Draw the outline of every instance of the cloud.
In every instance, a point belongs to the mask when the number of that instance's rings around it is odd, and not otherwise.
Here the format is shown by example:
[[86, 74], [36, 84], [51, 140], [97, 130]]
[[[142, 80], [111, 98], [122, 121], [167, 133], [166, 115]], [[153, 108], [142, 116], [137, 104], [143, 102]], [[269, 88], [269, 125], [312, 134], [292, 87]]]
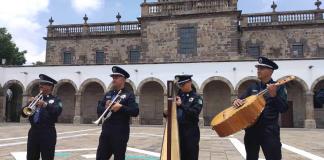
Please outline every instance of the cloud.
[[75, 11], [79, 13], [84, 13], [93, 11], [99, 9], [103, 6], [104, 2], [103, 0], [71, 0], [72, 6]]
[[42, 38], [46, 33], [46, 29], [40, 25], [37, 21], [37, 17], [40, 13], [48, 11], [49, 0], [0, 0], [0, 27], [6, 27], [13, 37], [13, 41], [16, 43], [20, 50], [26, 50], [29, 52], [25, 55], [27, 60], [27, 64], [31, 64], [37, 60], [44, 61], [45, 59], [45, 47], [39, 44], [45, 44]]

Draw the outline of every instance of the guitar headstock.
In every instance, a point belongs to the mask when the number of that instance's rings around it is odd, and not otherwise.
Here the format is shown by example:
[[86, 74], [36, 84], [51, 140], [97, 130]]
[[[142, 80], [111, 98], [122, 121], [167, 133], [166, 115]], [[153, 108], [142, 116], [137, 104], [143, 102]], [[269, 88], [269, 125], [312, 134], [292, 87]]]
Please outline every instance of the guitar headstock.
[[282, 78], [277, 81], [276, 85], [281, 85], [291, 81], [295, 79], [296, 79], [296, 77], [292, 75], [288, 76], [286, 76]]

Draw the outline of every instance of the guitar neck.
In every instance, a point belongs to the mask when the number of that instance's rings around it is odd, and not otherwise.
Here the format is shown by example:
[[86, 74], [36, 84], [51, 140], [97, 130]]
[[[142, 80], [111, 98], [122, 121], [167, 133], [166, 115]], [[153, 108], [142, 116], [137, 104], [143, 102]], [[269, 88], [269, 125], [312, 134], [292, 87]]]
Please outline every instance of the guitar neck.
[[[287, 76], [287, 77], [281, 80], [280, 80], [273, 85], [276, 85], [277, 87], [287, 83], [288, 82], [295, 79], [295, 76]], [[268, 88], [267, 88], [263, 90], [256, 95], [258, 96], [263, 95], [268, 93]]]

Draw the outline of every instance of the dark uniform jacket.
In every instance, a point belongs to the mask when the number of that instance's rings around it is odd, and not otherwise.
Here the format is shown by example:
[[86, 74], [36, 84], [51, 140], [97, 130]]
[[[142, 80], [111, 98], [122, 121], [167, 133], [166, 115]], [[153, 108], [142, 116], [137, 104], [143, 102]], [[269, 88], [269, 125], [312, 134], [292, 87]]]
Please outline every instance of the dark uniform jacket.
[[[49, 127], [55, 127], [55, 123], [57, 122], [58, 118], [62, 111], [62, 103], [60, 99], [52, 95], [47, 95], [43, 97], [43, 101], [47, 103], [47, 105], [45, 108], [41, 107], [40, 110], [39, 120], [36, 124], [34, 121], [34, 117], [36, 113], [29, 117], [29, 120], [33, 128], [34, 127], [46, 128]], [[27, 117], [22, 111], [22, 116], [26, 118]], [[27, 107], [26, 105], [24, 108]]]
[[[120, 102], [120, 103], [122, 106], [120, 110], [116, 112], [112, 112], [112, 113], [109, 119], [107, 119], [103, 125], [103, 128], [105, 125], [112, 124], [125, 125], [129, 126], [130, 118], [130, 117], [134, 117], [138, 116], [139, 112], [138, 104], [136, 103], [135, 99], [135, 95], [131, 92], [128, 91], [124, 89], [123, 88], [121, 94], [122, 99]], [[105, 105], [107, 100], [111, 100], [111, 102], [118, 93], [118, 91], [116, 90], [112, 90], [108, 92], [105, 95], [99, 103], [98, 105], [97, 112], [99, 117], [105, 110]]]
[[199, 119], [199, 115], [202, 109], [203, 104], [203, 100], [202, 99], [196, 92], [192, 91], [188, 93], [184, 93], [180, 91], [179, 91], [178, 95], [181, 99], [182, 103], [180, 107], [177, 107], [177, 117], [179, 125], [183, 124], [186, 125], [198, 125]]
[[[283, 113], [287, 111], [288, 107], [287, 98], [287, 92], [285, 86], [279, 86], [277, 90], [277, 96], [275, 97], [270, 97], [270, 95], [269, 94], [265, 94], [266, 105], [258, 120], [255, 124], [256, 126], [261, 125], [265, 125], [278, 124], [279, 113]], [[253, 84], [238, 98], [243, 99], [251, 95], [254, 95], [267, 88], [266, 84], [260, 83], [262, 82], [258, 82]], [[276, 83], [276, 82], [271, 79], [267, 84], [271, 84]]]

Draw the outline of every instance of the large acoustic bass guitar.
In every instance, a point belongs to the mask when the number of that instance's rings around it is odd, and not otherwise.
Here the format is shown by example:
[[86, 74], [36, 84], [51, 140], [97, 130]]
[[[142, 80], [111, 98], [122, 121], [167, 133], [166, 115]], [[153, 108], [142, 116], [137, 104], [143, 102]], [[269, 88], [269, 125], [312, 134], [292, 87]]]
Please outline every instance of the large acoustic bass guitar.
[[[218, 114], [212, 119], [211, 123], [212, 129], [216, 131], [217, 134], [221, 137], [225, 137], [233, 134], [254, 124], [255, 123], [262, 112], [266, 104], [264, 96], [268, 91], [268, 89], [265, 89], [258, 93], [258, 94], [250, 96], [244, 99], [244, 103], [242, 106], [238, 107], [232, 106], [226, 109]], [[295, 76], [288, 76], [286, 77], [281, 79], [276, 82], [275, 85], [278, 86], [282, 85], [290, 81], [295, 79]]]

